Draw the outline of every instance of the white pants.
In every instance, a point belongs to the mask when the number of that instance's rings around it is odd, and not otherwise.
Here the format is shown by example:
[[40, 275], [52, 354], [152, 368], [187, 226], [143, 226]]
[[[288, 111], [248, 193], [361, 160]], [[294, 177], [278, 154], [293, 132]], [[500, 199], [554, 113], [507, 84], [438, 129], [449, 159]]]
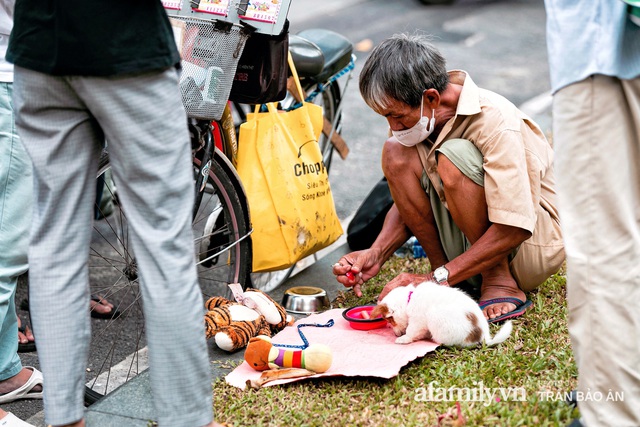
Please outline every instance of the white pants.
[[209, 366], [202, 314], [203, 300], [198, 286], [191, 223], [194, 190], [186, 116], [179, 93], [177, 75], [174, 69], [143, 74], [115, 77], [56, 77], [15, 67], [14, 95], [18, 130], [34, 166], [34, 205], [29, 253], [31, 314], [45, 383], [44, 398], [46, 423], [54, 425], [67, 424], [83, 418], [84, 375], [90, 337], [88, 262], [96, 188], [97, 164], [103, 141], [107, 139], [114, 178], [118, 183], [118, 193], [133, 231], [132, 242], [139, 270], [145, 316], [154, 404], [160, 426], [203, 426], [212, 420], [211, 372]]
[[567, 259], [567, 293], [569, 313], [569, 331], [578, 368], [578, 390], [593, 397], [598, 391], [604, 398], [577, 402], [585, 425], [589, 427], [616, 426], [614, 427], [640, 426], [640, 78], [625, 81], [599, 74], [562, 89], [554, 96], [553, 115], [553, 138], [556, 155], [555, 171], [558, 181], [559, 209]]

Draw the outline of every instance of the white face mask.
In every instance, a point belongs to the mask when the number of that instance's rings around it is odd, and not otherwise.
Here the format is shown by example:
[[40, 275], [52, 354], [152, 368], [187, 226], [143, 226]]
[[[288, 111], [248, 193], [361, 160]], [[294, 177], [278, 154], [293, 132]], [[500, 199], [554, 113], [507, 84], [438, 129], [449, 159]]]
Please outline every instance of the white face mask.
[[397, 139], [399, 143], [407, 147], [412, 147], [423, 141], [434, 131], [435, 125], [435, 110], [432, 110], [432, 115], [431, 120], [427, 117], [422, 116], [423, 110], [423, 100], [421, 100], [420, 119], [414, 126], [408, 129], [400, 131], [392, 131], [393, 136]]

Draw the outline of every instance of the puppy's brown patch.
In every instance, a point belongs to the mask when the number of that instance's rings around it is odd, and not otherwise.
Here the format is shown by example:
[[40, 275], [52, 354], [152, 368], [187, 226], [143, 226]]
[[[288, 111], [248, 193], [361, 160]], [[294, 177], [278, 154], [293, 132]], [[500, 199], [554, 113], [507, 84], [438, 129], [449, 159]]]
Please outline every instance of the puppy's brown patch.
[[371, 311], [370, 315], [371, 319], [374, 319], [380, 317], [385, 318], [391, 326], [396, 326], [396, 322], [390, 314], [388, 307], [386, 304], [379, 304]]
[[477, 343], [481, 342], [482, 336], [482, 330], [479, 326], [479, 321], [477, 317], [474, 313], [468, 312], [466, 316], [472, 326], [471, 330], [465, 341], [471, 343]]
[[389, 313], [388, 306], [385, 304], [379, 304], [371, 311], [370, 316], [373, 320], [374, 319], [378, 317], [386, 317]]

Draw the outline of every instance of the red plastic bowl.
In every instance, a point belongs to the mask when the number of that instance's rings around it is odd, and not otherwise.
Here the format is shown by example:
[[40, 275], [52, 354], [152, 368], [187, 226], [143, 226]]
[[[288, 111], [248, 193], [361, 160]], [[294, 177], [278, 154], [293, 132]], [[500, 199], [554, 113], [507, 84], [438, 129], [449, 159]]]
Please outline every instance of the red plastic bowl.
[[386, 319], [380, 317], [372, 319], [371, 318], [363, 317], [363, 313], [370, 313], [374, 309], [375, 305], [364, 305], [360, 306], [357, 306], [344, 310], [342, 314], [344, 319], [348, 321], [351, 328], [358, 330], [370, 330], [384, 327], [387, 323]]

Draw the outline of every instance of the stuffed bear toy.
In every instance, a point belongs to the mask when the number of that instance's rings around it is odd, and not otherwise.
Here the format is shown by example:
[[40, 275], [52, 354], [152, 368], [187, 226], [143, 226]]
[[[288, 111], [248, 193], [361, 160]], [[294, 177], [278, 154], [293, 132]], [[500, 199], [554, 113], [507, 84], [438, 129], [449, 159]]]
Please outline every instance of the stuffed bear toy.
[[250, 339], [259, 335], [271, 336], [278, 332], [288, 325], [293, 324], [293, 317], [287, 314], [284, 308], [265, 293], [259, 290], [249, 288], [241, 295], [242, 303], [231, 301], [222, 297], [213, 297], [206, 301], [205, 306], [208, 311], [205, 316], [206, 339], [213, 338], [216, 344], [220, 349], [230, 352], [246, 347]]

